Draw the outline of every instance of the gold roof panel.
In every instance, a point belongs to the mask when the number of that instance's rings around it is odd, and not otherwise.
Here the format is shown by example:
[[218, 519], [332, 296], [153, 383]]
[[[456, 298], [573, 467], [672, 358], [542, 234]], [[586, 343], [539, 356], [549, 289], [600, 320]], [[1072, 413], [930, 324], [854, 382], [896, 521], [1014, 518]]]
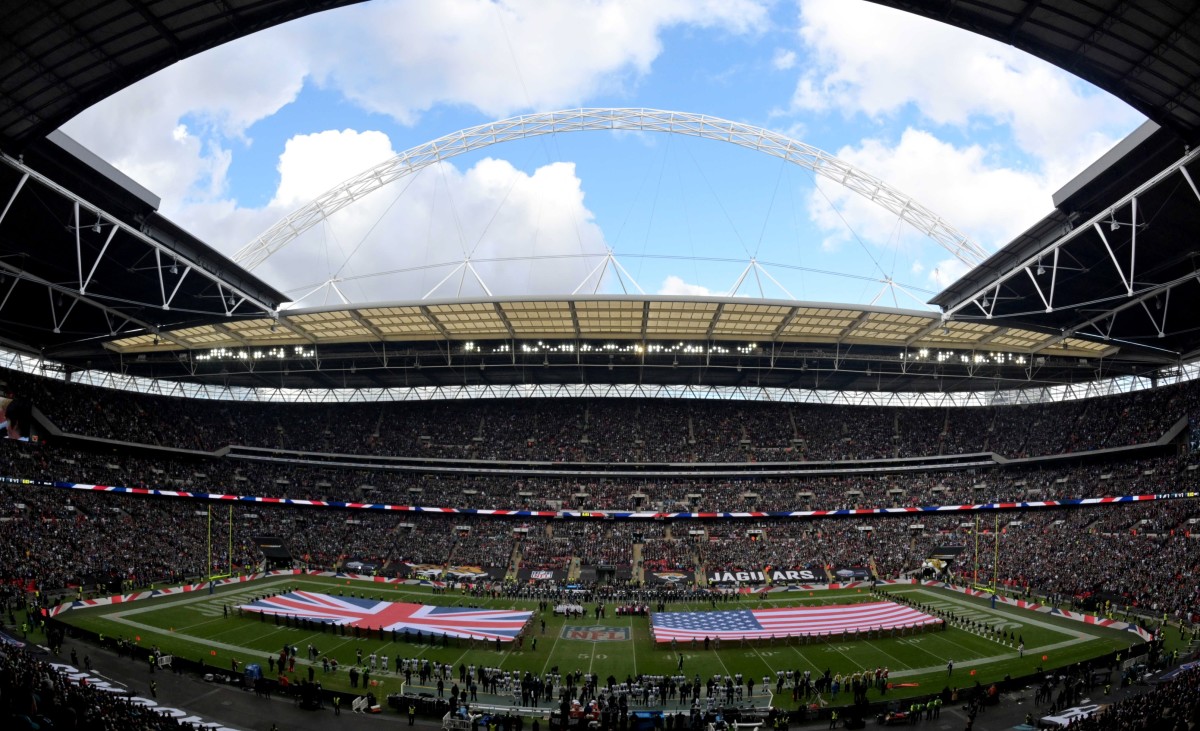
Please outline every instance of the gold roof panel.
[[1044, 351], [1075, 357], [1107, 356], [1117, 351], [1113, 345], [1072, 336], [1060, 342], [1054, 334], [1020, 329], [982, 321], [941, 321], [939, 313], [875, 308], [713, 298], [596, 297], [413, 303], [281, 311], [278, 323], [269, 318], [227, 321], [165, 332], [157, 338], [147, 332], [108, 341], [107, 348], [122, 353], [230, 347], [387, 341], [550, 339], [562, 340], [595, 339], [662, 341], [739, 340], [758, 342], [870, 345], [1035, 354]]

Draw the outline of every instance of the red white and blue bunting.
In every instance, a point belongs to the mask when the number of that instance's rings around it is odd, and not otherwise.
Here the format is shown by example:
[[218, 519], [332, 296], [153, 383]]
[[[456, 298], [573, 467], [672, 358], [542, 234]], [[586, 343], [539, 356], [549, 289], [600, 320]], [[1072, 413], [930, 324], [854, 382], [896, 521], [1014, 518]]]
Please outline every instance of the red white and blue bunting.
[[188, 499], [213, 502], [267, 504], [285, 506], [418, 513], [550, 518], [638, 520], [818, 518], [830, 517], [918, 515], [954, 512], [980, 512], [1043, 509], [1166, 500], [1200, 498], [1200, 492], [1182, 492], [1037, 501], [997, 502], [968, 504], [792, 511], [694, 512], [619, 511], [607, 510], [567, 510], [553, 511], [455, 508], [271, 497], [100, 485], [57, 481], [53, 482], [12, 478], [0, 478], [1, 482], [73, 490]]

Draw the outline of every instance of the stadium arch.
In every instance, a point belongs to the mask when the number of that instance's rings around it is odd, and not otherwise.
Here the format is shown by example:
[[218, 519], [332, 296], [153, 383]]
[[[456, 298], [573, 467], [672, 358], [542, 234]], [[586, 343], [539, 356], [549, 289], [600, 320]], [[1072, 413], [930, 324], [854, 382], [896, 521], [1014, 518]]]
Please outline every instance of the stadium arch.
[[822, 150], [764, 128], [698, 113], [640, 108], [581, 108], [522, 115], [453, 132], [409, 149], [337, 185], [280, 220], [237, 252], [232, 260], [251, 271], [309, 229], [364, 196], [430, 166], [456, 156], [504, 142], [561, 133], [587, 131], [631, 131], [679, 134], [729, 143], [769, 155], [807, 169], [854, 192], [895, 215], [937, 243], [969, 267], [975, 267], [988, 257], [986, 250], [928, 208], [879, 179]]

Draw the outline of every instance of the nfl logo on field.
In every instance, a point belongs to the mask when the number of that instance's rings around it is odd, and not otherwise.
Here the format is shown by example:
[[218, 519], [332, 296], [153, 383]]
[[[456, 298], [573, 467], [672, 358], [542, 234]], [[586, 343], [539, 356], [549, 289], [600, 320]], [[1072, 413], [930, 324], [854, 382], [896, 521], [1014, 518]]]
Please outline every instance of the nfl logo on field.
[[564, 626], [561, 635], [562, 639], [598, 642], [613, 641], [626, 641], [630, 639], [629, 628], [623, 627], [589, 626]]

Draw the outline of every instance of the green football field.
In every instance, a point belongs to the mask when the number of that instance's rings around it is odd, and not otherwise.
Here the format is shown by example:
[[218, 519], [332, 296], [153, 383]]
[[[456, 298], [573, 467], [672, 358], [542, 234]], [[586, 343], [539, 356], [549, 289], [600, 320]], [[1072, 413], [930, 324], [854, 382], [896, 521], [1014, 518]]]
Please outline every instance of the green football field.
[[[427, 587], [369, 583], [310, 576], [288, 576], [226, 586], [213, 593], [192, 593], [114, 606], [70, 610], [59, 617], [65, 622], [112, 637], [128, 638], [144, 649], [156, 645], [164, 652], [228, 670], [232, 663], [260, 663], [266, 673], [268, 656], [277, 656], [284, 643], [300, 648], [294, 679], [307, 678], [306, 648], [310, 643], [340, 664], [340, 671], [324, 673], [318, 660], [315, 675], [327, 689], [351, 690], [347, 670], [355, 661], [357, 650], [396, 658], [424, 658], [455, 666], [462, 664], [543, 673], [557, 667], [561, 674], [577, 670], [623, 679], [628, 675], [675, 675], [682, 653], [684, 674], [705, 679], [719, 674], [771, 679], [772, 691], [778, 670], [847, 673], [887, 666], [894, 688], [887, 697], [916, 695], [1031, 673], [1039, 666], [1057, 667], [1126, 647], [1138, 639], [1134, 634], [1006, 607], [940, 589], [907, 585], [889, 587], [887, 591], [1024, 637], [1026, 649], [1023, 659], [1012, 646], [957, 627], [900, 637], [807, 643], [797, 640], [750, 644], [727, 642], [719, 649], [702, 650], [680, 642], [677, 653], [650, 640], [649, 617], [565, 618], [535, 614], [532, 630], [519, 650], [513, 642], [496, 651], [494, 644], [450, 639], [447, 645], [383, 641], [277, 626], [272, 619], [238, 615], [234, 607], [261, 595], [293, 589], [431, 604], [538, 610], [536, 602], [485, 599], [453, 593], [436, 595]], [[718, 609], [838, 604], [875, 600], [866, 589], [776, 594], [779, 598], [718, 605]], [[372, 673], [377, 696], [400, 691], [403, 678], [393, 673]], [[597, 626], [614, 630], [594, 633], [604, 641], [569, 639], [567, 628]], [[710, 604], [669, 604], [668, 611], [707, 611]], [[788, 690], [771, 702], [778, 707], [795, 707]], [[947, 660], [954, 660], [953, 676], [947, 677]], [[844, 692], [836, 701], [850, 700]]]

